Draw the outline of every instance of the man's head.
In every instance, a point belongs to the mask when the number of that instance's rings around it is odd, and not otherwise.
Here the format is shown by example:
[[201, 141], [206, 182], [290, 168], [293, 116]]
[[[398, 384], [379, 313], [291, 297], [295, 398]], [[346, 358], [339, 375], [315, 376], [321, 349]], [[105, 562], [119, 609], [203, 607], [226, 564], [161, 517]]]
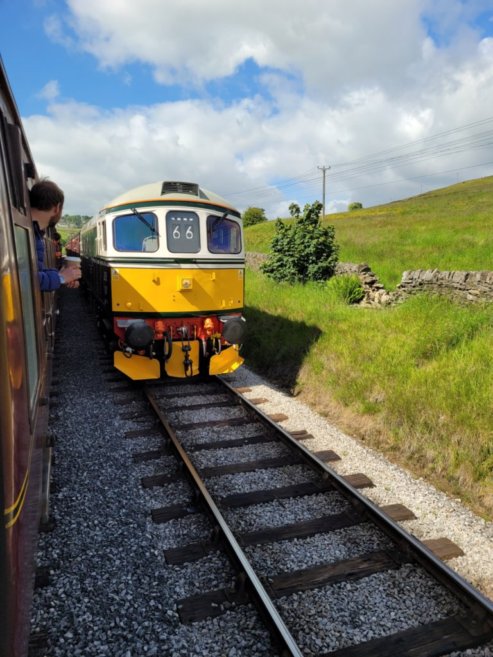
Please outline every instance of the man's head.
[[64, 200], [64, 193], [54, 182], [44, 179], [34, 184], [30, 191], [30, 202], [33, 219], [38, 222], [41, 228], [45, 229], [50, 226], [55, 226], [61, 217]]

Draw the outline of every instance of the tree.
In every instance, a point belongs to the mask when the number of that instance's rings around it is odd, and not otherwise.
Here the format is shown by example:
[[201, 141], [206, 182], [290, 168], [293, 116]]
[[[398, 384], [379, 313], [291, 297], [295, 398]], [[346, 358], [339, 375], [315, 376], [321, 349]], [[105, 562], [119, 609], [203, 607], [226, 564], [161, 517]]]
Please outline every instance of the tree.
[[330, 226], [323, 227], [320, 223], [320, 213], [323, 205], [318, 200], [312, 204], [305, 204], [302, 216], [296, 219], [295, 223], [289, 226], [279, 219], [275, 222], [276, 231], [271, 243], [271, 249], [268, 259], [260, 268], [266, 275], [278, 282], [284, 281], [290, 283], [314, 281], [324, 281], [333, 275], [338, 259], [338, 246], [335, 242], [335, 234], [334, 227]]
[[70, 215], [66, 214], [61, 217], [60, 224], [63, 226], [81, 228], [85, 223], [91, 219], [91, 216], [85, 215]]
[[243, 214], [243, 223], [244, 227], [267, 221], [267, 218], [265, 214], [265, 210], [261, 208], [255, 207], [248, 207]]
[[348, 210], [351, 211], [352, 211], [364, 208], [361, 202], [353, 202], [348, 205]]
[[300, 206], [294, 202], [289, 205], [289, 210], [291, 217], [298, 218], [300, 217], [301, 211]]

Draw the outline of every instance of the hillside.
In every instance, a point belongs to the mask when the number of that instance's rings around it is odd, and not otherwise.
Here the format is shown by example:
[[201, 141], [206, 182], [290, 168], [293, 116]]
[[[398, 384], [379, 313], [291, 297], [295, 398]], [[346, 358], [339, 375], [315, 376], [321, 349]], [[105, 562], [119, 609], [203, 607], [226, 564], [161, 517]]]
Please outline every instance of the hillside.
[[[384, 285], [390, 290], [400, 282], [402, 271], [413, 269], [470, 270], [493, 270], [493, 176], [465, 182], [400, 201], [356, 211], [327, 215], [323, 223], [335, 225], [336, 239], [340, 247], [340, 260], [344, 262], [368, 263]], [[275, 221], [248, 227], [245, 231], [247, 251], [267, 253], [274, 231]]]

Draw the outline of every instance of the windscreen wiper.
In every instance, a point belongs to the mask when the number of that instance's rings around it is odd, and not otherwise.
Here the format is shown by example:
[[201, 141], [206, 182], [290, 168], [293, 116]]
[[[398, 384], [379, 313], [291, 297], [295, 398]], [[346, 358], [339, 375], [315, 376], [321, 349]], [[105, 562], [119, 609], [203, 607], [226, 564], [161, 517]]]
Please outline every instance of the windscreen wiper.
[[225, 219], [229, 212], [227, 211], [220, 216], [221, 217], [216, 216], [212, 224], [212, 229], [213, 229], [220, 223]]
[[159, 233], [153, 225], [147, 221], [147, 219], [139, 212], [138, 212], [136, 208], [131, 208], [132, 213], [143, 223], [149, 228], [152, 233], [158, 237], [160, 237]]

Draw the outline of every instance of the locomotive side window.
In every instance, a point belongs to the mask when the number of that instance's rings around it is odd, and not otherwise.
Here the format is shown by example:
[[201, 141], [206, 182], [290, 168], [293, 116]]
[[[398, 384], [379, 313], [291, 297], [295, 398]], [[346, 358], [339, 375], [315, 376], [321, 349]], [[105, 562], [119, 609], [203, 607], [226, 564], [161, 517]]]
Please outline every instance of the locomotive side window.
[[167, 242], [168, 250], [173, 253], [197, 253], [200, 249], [199, 219], [197, 213], [190, 211], [169, 211], [166, 216], [166, 222]]
[[136, 212], [131, 214], [123, 215], [116, 217], [113, 222], [113, 229], [115, 249], [119, 251], [148, 252], [153, 252], [157, 251], [159, 244], [159, 239], [157, 227], [157, 218], [155, 214], [150, 212]]
[[207, 218], [207, 234], [208, 248], [211, 253], [221, 253], [236, 254], [241, 252], [241, 232], [239, 224], [227, 218], [215, 215], [209, 215]]
[[97, 239], [99, 246], [98, 251], [107, 252], [106, 224], [104, 220], [98, 222], [97, 227]]
[[34, 296], [32, 286], [32, 275], [30, 262], [29, 239], [28, 230], [16, 224], [15, 229], [15, 241], [17, 256], [19, 280], [21, 295], [22, 311], [25, 339], [26, 358], [30, 401], [31, 406], [33, 405], [36, 392], [38, 377], [38, 362], [36, 342], [36, 328], [34, 310]]
[[87, 231], [82, 235], [81, 241], [81, 245], [82, 253], [86, 256], [92, 256], [96, 255], [96, 242], [97, 230], [95, 226]]

